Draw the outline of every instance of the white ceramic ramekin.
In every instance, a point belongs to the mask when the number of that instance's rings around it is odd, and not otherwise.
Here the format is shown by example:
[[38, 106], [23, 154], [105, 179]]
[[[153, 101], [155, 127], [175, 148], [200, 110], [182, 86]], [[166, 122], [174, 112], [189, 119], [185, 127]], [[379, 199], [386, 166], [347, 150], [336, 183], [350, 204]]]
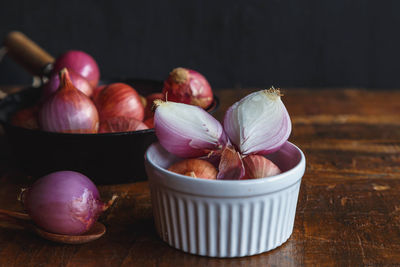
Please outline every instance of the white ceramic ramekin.
[[156, 229], [161, 238], [171, 246], [189, 253], [213, 257], [239, 257], [257, 254], [271, 250], [285, 242], [292, 234], [300, 185], [305, 168], [305, 157], [301, 150], [291, 143], [287, 142], [280, 150], [268, 156], [283, 172], [276, 176], [260, 179], [232, 181], [196, 179], [171, 172], [165, 169], [179, 159], [166, 151], [157, 143], [152, 144], [148, 149], [145, 155], [145, 163], [151, 191], [151, 196]]

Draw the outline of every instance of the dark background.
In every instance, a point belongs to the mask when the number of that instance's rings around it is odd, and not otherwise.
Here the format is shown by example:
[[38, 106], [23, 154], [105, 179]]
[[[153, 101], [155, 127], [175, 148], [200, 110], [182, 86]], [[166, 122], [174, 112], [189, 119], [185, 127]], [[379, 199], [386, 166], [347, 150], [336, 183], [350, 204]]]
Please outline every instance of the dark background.
[[[0, 37], [3, 38], [10, 30], [20, 30], [55, 56], [68, 49], [78, 49], [88, 52], [99, 62], [103, 78], [137, 78], [164, 79], [172, 68], [182, 66], [195, 69], [204, 74], [214, 88], [239, 87], [264, 87], [272, 85], [283, 87], [344, 87], [400, 88], [399, 62], [400, 32], [400, 1], [344, 0], [283, 0], [237, 1], [105, 1], [42, 1], [22, 0], [2, 1], [0, 8]], [[6, 56], [0, 64], [0, 84], [30, 83], [31, 78], [23, 69]]]

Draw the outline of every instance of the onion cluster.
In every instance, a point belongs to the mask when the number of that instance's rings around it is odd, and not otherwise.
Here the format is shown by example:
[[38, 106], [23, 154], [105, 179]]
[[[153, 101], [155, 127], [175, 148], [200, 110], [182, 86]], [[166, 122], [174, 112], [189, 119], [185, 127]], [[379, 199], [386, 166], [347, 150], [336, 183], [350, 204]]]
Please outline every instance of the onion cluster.
[[[280, 168], [263, 156], [278, 150], [287, 140], [291, 131], [291, 123], [289, 115], [281, 99], [281, 95], [278, 89], [272, 88], [252, 93], [234, 104], [226, 112], [223, 126], [216, 120], [201, 108], [185, 104], [166, 101], [158, 101], [154, 119], [156, 134], [162, 146], [171, 153], [182, 158], [190, 158], [201, 157], [215, 164], [210, 166], [200, 161], [191, 162], [191, 166], [195, 169], [202, 169], [202, 172], [210, 174], [206, 179], [213, 179], [211, 174], [215, 173], [214, 169], [218, 169], [217, 179], [251, 179], [267, 177], [280, 173]], [[190, 159], [186, 159], [170, 170], [183, 174], [192, 174], [187, 168]], [[207, 173], [203, 169], [208, 169]], [[193, 166], [197, 164], [202, 166]], [[182, 170], [178, 169], [180, 165]]]
[[[79, 75], [64, 68], [60, 71], [59, 76], [53, 76], [45, 87], [44, 94], [45, 99], [39, 110], [38, 118], [40, 129], [51, 132], [70, 133], [101, 133], [131, 131], [147, 129], [149, 128], [142, 122], [144, 117], [144, 108], [140, 100], [140, 97], [134, 88], [126, 84], [120, 83], [116, 83], [105, 86], [96, 90], [95, 98], [90, 98], [94, 91], [87, 81]], [[59, 84], [57, 89], [53, 93], [52, 91], [57, 83]], [[74, 73], [75, 80], [71, 79], [70, 73]], [[91, 88], [84, 92], [81, 88]], [[83, 85], [78, 91], [78, 85]]]
[[123, 83], [116, 83], [105, 85], [98, 85], [100, 74], [99, 68], [95, 60], [88, 54], [82, 51], [70, 50], [58, 57], [54, 63], [48, 82], [43, 86], [41, 99], [35, 106], [16, 112], [10, 120], [13, 125], [30, 129], [38, 129], [46, 131], [64, 133], [106, 133], [144, 130], [154, 128], [154, 112], [153, 108], [155, 100], [163, 100], [167, 98], [171, 101], [195, 105], [205, 109], [213, 102], [213, 96], [211, 88], [205, 77], [196, 71], [183, 68], [177, 68], [173, 70], [165, 81], [161, 92], [149, 94], [145, 97], [139, 95], [133, 87]]
[[[171, 139], [163, 144], [172, 148], [177, 145], [182, 156], [200, 156], [220, 150], [230, 142], [219, 122], [214, 119], [204, 109], [208, 108], [213, 101], [212, 89], [205, 77], [196, 71], [183, 68], [175, 68], [165, 81], [161, 92], [150, 94], [145, 97], [139, 95], [133, 87], [123, 83], [116, 83], [105, 85], [99, 85], [100, 73], [97, 63], [90, 55], [82, 51], [70, 50], [58, 57], [54, 63], [48, 81], [43, 87], [40, 101], [31, 107], [20, 110], [9, 119], [13, 125], [30, 129], [61, 133], [76, 133], [85, 134], [118, 132], [144, 130], [154, 127], [154, 122], [159, 125], [168, 122], [163, 127], [169, 127], [172, 133], [157, 131], [161, 141]], [[101, 202], [98, 190], [88, 177], [74, 171], [60, 171], [43, 176], [24, 192], [23, 199], [25, 208], [32, 220], [40, 227], [49, 232], [68, 235], [79, 235], [89, 230], [97, 220], [100, 214], [113, 203], [115, 196], [107, 203]], [[210, 162], [200, 159], [194, 159], [171, 166], [171, 170], [187, 175], [208, 179], [216, 179], [218, 174]], [[196, 136], [197, 140], [192, 140], [189, 135], [183, 138], [175, 136], [189, 119], [192, 113], [197, 115], [194, 118], [203, 125], [192, 124], [192, 134]], [[167, 110], [177, 105], [189, 113], [178, 114]], [[168, 123], [169, 120], [179, 120], [178, 127]], [[156, 104], [159, 110], [165, 109], [167, 114], [153, 111]], [[172, 101], [179, 102], [171, 105]], [[169, 102], [163, 101], [169, 98]]]

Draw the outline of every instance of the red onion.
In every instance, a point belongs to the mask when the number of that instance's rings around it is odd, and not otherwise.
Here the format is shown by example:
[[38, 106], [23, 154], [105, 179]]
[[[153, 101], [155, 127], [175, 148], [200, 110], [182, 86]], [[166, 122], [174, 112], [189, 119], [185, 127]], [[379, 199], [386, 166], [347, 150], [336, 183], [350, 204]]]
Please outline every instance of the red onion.
[[60, 171], [46, 175], [38, 180], [28, 189], [23, 194], [24, 205], [27, 212], [34, 222], [40, 227], [49, 232], [60, 234], [73, 235], [78, 235], [84, 233], [89, 230], [96, 221], [101, 213], [111, 204], [113, 200], [107, 205], [101, 202], [98, 190], [89, 178], [77, 172], [69, 171]]
[[87, 96], [73, 86], [70, 80], [67, 69], [63, 69], [60, 73], [60, 88], [44, 102], [39, 112], [39, 123], [42, 130], [53, 132], [72, 133], [97, 133], [99, 125], [99, 120], [97, 111], [95, 106], [88, 96]]
[[245, 155], [252, 154], [260, 154], [265, 155], [278, 150], [287, 140], [291, 131], [291, 123], [289, 115], [281, 99], [281, 95], [278, 89], [270, 88], [272, 89], [255, 92], [249, 95], [237, 102], [228, 109], [224, 118], [224, 129], [229, 138], [241, 154]]
[[122, 117], [114, 117], [100, 122], [99, 133], [125, 132], [149, 129], [146, 124], [141, 121], [132, 118]]
[[100, 77], [100, 73], [99, 68], [95, 60], [88, 54], [82, 51], [70, 50], [58, 57], [54, 63], [53, 69], [53, 73], [58, 73], [61, 69], [66, 68], [72, 69], [83, 77], [87, 79], [87, 80], [94, 89], [97, 85]]
[[[89, 82], [84, 78], [80, 75], [75, 72], [75, 71], [68, 69], [69, 76], [73, 85], [82, 92], [86, 95], [90, 97], [93, 93], [93, 89]], [[57, 73], [53, 73], [50, 77], [49, 81], [43, 86], [42, 97], [44, 99], [48, 98], [51, 95], [55, 92], [56, 92], [59, 87], [60, 83], [59, 74]]]
[[212, 116], [200, 107], [196, 106], [173, 102], [168, 101], [156, 100], [155, 103], [157, 107], [155, 112], [154, 121], [155, 131], [159, 141], [164, 148], [171, 153], [180, 157], [198, 157], [206, 155], [214, 150], [218, 150], [224, 147], [228, 141], [221, 124]]
[[93, 93], [92, 93], [91, 98], [95, 104], [96, 102], [97, 97], [100, 93], [107, 85], [100, 85], [102, 86], [98, 86], [93, 89]]
[[115, 83], [109, 85], [100, 92], [96, 98], [96, 105], [98, 109], [101, 121], [109, 119], [115, 117], [124, 117], [133, 118], [142, 121], [144, 117], [144, 108], [140, 100], [140, 96], [135, 89], [126, 84], [122, 83]]
[[196, 71], [184, 68], [175, 68], [170, 74], [166, 81], [164, 82], [163, 93], [168, 101], [178, 102], [188, 104], [196, 105], [201, 107], [205, 109], [213, 102], [213, 93], [211, 88], [208, 82], [205, 77]]

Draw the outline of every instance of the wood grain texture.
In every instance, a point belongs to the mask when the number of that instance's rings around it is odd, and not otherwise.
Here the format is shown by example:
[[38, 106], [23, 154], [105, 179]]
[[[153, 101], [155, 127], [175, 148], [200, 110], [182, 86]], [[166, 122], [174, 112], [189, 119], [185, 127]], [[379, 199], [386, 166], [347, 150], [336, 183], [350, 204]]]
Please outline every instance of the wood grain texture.
[[[302, 182], [293, 234], [286, 243], [274, 250], [257, 256], [229, 259], [216, 259], [191, 255], [171, 248], [158, 238], [153, 223], [149, 188], [147, 182], [99, 187], [102, 197], [106, 200], [116, 193], [121, 197], [100, 219], [107, 227], [107, 233], [103, 238], [88, 244], [74, 246], [55, 244], [4, 223], [0, 223], [0, 266], [231, 266], [400, 266], [400, 95], [400, 91], [372, 91], [356, 89], [331, 89], [327, 90], [285, 89], [283, 99], [292, 117], [293, 131], [290, 140], [304, 150], [307, 160], [307, 169]], [[22, 210], [15, 198], [20, 187], [30, 184], [30, 179], [17, 169], [9, 157], [7, 143], [2, 135], [0, 142], [7, 149], [1, 150], [0, 163], [0, 208]], [[215, 116], [222, 120], [224, 111], [233, 103], [255, 89], [227, 90], [216, 91], [221, 101], [221, 107]]]

